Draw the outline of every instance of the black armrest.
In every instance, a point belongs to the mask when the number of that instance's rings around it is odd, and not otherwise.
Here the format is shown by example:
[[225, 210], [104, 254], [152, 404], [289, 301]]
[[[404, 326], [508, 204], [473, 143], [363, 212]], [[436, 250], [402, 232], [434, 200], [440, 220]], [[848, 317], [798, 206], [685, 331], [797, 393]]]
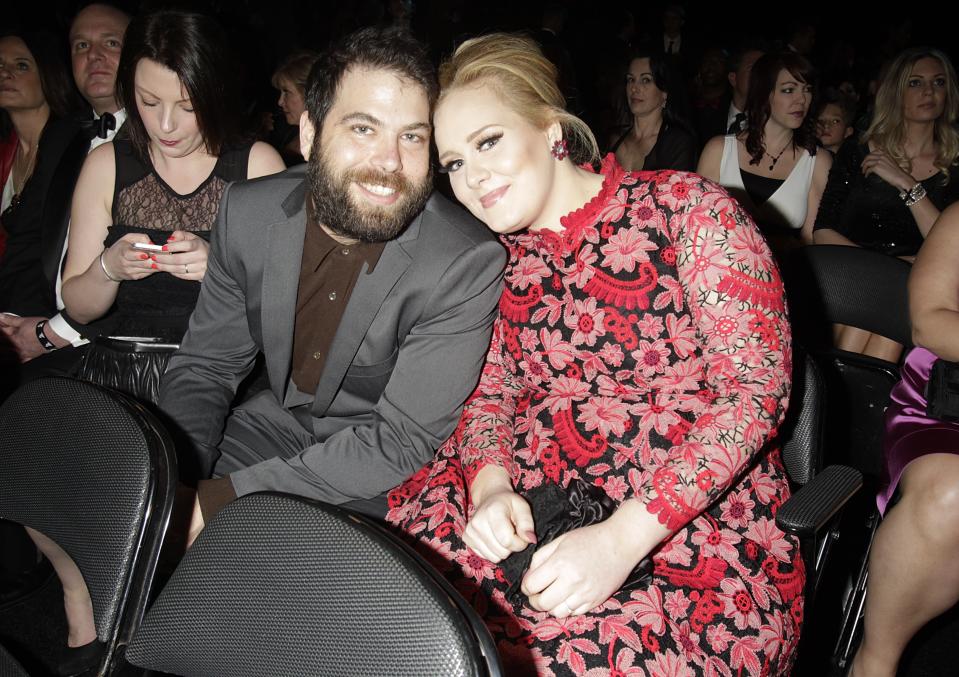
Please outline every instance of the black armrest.
[[844, 505], [852, 497], [860, 490], [863, 484], [862, 474], [856, 469], [841, 465], [832, 465], [827, 467], [806, 484], [778, 509], [776, 516], [777, 526], [784, 531], [798, 536], [802, 538], [816, 535]]

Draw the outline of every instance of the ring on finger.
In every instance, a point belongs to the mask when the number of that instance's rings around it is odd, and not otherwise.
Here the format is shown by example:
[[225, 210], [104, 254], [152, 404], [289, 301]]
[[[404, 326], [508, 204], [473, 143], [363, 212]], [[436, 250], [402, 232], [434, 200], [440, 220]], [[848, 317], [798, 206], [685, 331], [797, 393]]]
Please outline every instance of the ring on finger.
[[572, 609], [566, 602], [562, 602], [556, 607], [556, 611], [563, 616], [567, 616], [572, 615]]
[[184, 264], [184, 273], [186, 274], [189, 272], [187, 264]]

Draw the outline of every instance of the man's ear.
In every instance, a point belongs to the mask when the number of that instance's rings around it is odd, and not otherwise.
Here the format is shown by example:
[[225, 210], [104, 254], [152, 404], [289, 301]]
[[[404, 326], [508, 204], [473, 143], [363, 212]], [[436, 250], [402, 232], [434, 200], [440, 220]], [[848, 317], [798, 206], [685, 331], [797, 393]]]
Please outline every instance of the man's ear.
[[299, 131], [300, 151], [305, 160], [309, 161], [315, 134], [315, 129], [309, 118], [308, 112], [304, 111], [301, 115], [299, 123]]
[[851, 126], [847, 126], [845, 131], [844, 138], [844, 139], [848, 138], [853, 135], [854, 131], [855, 131], [853, 127]]
[[735, 90], [737, 79], [737, 75], [736, 71], [729, 71], [727, 74], [727, 79], [730, 86]]

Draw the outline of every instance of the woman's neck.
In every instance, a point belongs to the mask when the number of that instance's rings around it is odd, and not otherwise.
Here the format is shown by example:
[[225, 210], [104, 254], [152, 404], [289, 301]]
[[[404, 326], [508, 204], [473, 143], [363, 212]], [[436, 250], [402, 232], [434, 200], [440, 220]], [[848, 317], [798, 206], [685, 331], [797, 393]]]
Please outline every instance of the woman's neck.
[[935, 154], [935, 121], [921, 122], [913, 122], [905, 121], [905, 131], [904, 150], [907, 157], [911, 159], [922, 155]]
[[766, 122], [764, 129], [763, 143], [765, 152], [774, 155], [781, 152], [793, 142], [794, 135], [794, 131], [777, 123], [771, 119]]
[[570, 159], [558, 162], [552, 188], [543, 210], [530, 228], [534, 231], [544, 229], [559, 231], [563, 230], [561, 218], [582, 207], [598, 194], [603, 184], [604, 176], [577, 167]]
[[28, 110], [11, 111], [9, 115], [17, 135], [22, 153], [32, 153], [36, 148], [41, 135], [50, 115], [50, 109], [45, 102], [42, 106]]
[[634, 116], [634, 121], [632, 129], [632, 134], [635, 138], [640, 140], [646, 138], [657, 136], [661, 127], [663, 122], [662, 109], [657, 109], [647, 114], [639, 116]]

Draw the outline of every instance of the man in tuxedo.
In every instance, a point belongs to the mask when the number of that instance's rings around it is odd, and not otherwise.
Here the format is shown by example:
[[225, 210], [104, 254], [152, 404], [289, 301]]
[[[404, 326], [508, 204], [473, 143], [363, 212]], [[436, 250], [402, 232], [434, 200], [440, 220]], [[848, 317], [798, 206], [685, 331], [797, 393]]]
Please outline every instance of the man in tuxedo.
[[[313, 67], [307, 87], [307, 109], [300, 121], [301, 148], [309, 163], [267, 178], [234, 184], [223, 194], [206, 276], [188, 331], [162, 379], [159, 405], [189, 438], [195, 457], [183, 460], [199, 478], [218, 477], [200, 482], [191, 535], [230, 499], [255, 491], [278, 490], [344, 505], [381, 518], [387, 511], [385, 493], [424, 465], [455, 426], [464, 403], [478, 381], [500, 293], [505, 252], [481, 223], [430, 189], [430, 108], [437, 92], [433, 71], [422, 45], [397, 29], [365, 29], [330, 46]], [[229, 412], [236, 388], [262, 350], [271, 386]]]
[[[116, 96], [115, 83], [123, 37], [130, 17], [115, 7], [103, 4], [91, 4], [79, 11], [71, 24], [69, 35], [73, 77], [78, 89], [92, 110], [92, 117], [54, 121], [45, 133], [52, 135], [45, 147], [63, 148], [62, 153], [41, 158], [36, 173], [51, 177], [37, 223], [40, 232], [39, 245], [20, 252], [19, 260], [5, 260], [0, 276], [0, 290], [10, 290], [0, 295], [5, 301], [0, 314], [0, 329], [21, 362], [28, 362], [55, 350], [84, 345], [86, 341], [64, 313], [60, 290], [60, 273], [67, 240], [73, 190], [87, 152], [112, 139], [126, 117]], [[36, 373], [66, 371], [78, 357], [71, 349], [30, 367], [28, 371]]]

